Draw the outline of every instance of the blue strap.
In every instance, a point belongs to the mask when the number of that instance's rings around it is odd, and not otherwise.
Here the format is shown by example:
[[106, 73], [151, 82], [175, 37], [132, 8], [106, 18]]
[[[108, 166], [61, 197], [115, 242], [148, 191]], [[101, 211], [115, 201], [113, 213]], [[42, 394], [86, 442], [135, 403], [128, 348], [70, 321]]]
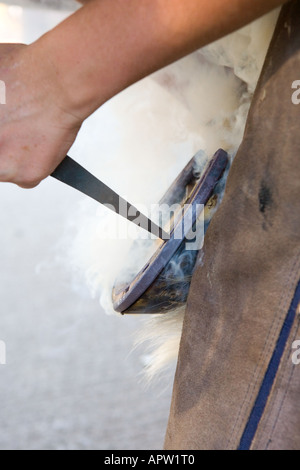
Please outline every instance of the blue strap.
[[249, 450], [255, 436], [259, 423], [261, 419], [278, 370], [293, 324], [295, 319], [297, 306], [300, 302], [300, 280], [298, 285], [280, 334], [272, 357], [267, 370], [259, 392], [245, 429], [239, 445], [238, 450]]

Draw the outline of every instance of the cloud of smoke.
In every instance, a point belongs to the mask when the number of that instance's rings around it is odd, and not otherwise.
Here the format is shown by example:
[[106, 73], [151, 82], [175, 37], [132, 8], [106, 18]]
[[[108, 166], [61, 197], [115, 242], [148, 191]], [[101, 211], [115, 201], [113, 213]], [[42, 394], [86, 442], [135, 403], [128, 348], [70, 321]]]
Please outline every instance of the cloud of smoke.
[[[72, 157], [82, 160], [85, 166], [123, 197], [139, 208], [139, 204], [149, 206], [158, 202], [181, 170], [198, 150], [203, 149], [198, 155], [199, 172], [218, 148], [223, 148], [233, 158], [241, 142], [249, 108], [278, 15], [275, 11], [244, 28], [192, 54], [136, 84], [117, 96], [100, 109], [87, 122], [71, 152]], [[83, 200], [76, 214], [71, 217], [69, 227], [70, 238], [68, 242], [69, 262], [81, 277], [81, 282], [86, 283], [93, 295], [99, 296], [101, 304], [108, 313], [112, 312], [111, 292], [115, 279], [124, 268], [132, 239], [111, 240], [110, 231], [118, 216], [88, 200]], [[176, 355], [182, 315], [177, 313], [171, 320], [171, 329], [166, 318], [161, 321], [159, 349], [169, 352], [159, 356], [159, 367]], [[148, 260], [148, 251], [136, 250], [136, 266], [141, 266]], [[85, 154], [86, 142], [94, 138], [98, 156]], [[177, 333], [168, 339], [173, 344], [168, 348], [168, 341], [162, 331], [169, 330]], [[128, 221], [122, 220], [125, 232], [129, 230]]]

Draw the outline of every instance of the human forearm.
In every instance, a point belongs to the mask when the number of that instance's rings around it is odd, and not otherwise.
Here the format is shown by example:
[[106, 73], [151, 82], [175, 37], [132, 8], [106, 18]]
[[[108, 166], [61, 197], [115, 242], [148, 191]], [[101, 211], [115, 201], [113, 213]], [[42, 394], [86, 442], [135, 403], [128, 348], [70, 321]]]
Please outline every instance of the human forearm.
[[145, 76], [203, 46], [239, 28], [283, 3], [283, 0], [111, 0], [93, 0], [53, 30], [48, 33], [35, 43], [34, 47], [41, 49], [46, 56], [50, 58], [65, 92], [67, 106], [82, 118], [86, 117], [114, 95]]
[[7, 104], [0, 107], [0, 181], [13, 182], [25, 187], [33, 187], [50, 174], [63, 159], [74, 141], [84, 119], [110, 98], [138, 80], [200, 47], [237, 29], [281, 4], [285, 0], [93, 0], [54, 29], [29, 46], [11, 46], [0, 45], [0, 79], [6, 83]]

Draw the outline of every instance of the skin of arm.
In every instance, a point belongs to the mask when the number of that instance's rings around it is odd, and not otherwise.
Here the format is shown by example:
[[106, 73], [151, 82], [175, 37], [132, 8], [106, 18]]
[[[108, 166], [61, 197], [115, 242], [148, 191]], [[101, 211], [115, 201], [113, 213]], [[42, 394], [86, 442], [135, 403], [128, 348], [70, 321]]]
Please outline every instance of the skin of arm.
[[6, 83], [6, 105], [0, 105], [0, 181], [14, 183], [26, 188], [33, 187], [50, 174], [64, 158], [75, 139], [83, 121], [109, 99], [132, 84], [155, 71], [179, 59], [201, 47], [238, 29], [285, 2], [281, 0], [91, 0], [63, 22], [31, 45], [0, 45], [0, 79]]

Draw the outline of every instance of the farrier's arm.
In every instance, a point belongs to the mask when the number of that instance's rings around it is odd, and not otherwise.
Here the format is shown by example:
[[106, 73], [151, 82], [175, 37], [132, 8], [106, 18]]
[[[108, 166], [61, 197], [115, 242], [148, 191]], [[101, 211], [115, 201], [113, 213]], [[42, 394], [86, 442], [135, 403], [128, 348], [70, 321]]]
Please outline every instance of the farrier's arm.
[[209, 43], [239, 28], [285, 2], [281, 0], [93, 0], [30, 46], [0, 46], [0, 80], [5, 81], [7, 88], [7, 104], [0, 107], [0, 181], [10, 181], [25, 187], [32, 187], [51, 173], [69, 150], [84, 119], [110, 98], [125, 88], [143, 77]]

